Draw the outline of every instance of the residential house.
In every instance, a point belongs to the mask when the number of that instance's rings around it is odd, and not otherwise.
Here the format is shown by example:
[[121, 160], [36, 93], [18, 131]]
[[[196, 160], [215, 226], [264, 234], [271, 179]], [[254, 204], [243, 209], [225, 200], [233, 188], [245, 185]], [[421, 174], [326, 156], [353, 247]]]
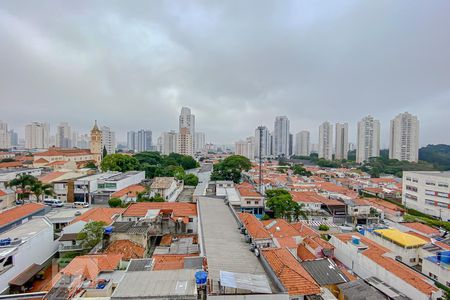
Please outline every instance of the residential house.
[[183, 189], [183, 182], [178, 180], [174, 177], [155, 177], [152, 182], [150, 189], [150, 196], [153, 197], [159, 194], [166, 201], [170, 202], [174, 202]]
[[18, 226], [27, 222], [33, 217], [38, 216], [43, 216], [48, 209], [45, 205], [37, 203], [28, 203], [16, 206], [12, 208], [4, 210], [0, 212], [0, 233], [8, 230], [14, 227]]
[[127, 187], [111, 194], [111, 198], [117, 198], [121, 199], [123, 203], [134, 202], [136, 202], [137, 198], [140, 193], [145, 193], [147, 189], [143, 186], [139, 184], [135, 184]]
[[241, 205], [241, 212], [246, 212], [254, 214], [258, 217], [263, 217], [265, 209], [264, 198], [255, 188], [254, 186], [247, 182], [237, 185], [236, 188], [240, 199]]

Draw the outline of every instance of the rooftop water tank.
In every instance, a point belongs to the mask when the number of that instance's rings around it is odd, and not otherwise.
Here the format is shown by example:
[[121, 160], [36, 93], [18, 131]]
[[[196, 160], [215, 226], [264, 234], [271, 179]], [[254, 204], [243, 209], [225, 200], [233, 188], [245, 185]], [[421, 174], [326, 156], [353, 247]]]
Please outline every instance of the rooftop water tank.
[[113, 227], [112, 226], [108, 226], [104, 228], [104, 233], [107, 234], [111, 234], [113, 230]]
[[438, 261], [439, 261], [446, 264], [450, 264], [450, 251], [440, 251], [442, 252], [438, 252], [437, 257]]
[[352, 236], [352, 239], [351, 240], [354, 245], [360, 245], [360, 238], [356, 236]]
[[198, 285], [202, 285], [206, 284], [208, 273], [204, 271], [199, 271], [195, 273], [196, 284]]

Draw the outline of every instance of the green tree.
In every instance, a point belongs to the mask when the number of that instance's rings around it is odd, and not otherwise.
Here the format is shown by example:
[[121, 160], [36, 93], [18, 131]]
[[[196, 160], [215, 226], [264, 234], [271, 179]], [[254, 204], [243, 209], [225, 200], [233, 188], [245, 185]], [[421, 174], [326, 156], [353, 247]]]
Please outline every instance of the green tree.
[[312, 173], [304, 168], [303, 166], [299, 165], [295, 165], [290, 168], [293, 170], [294, 175], [304, 176], [308, 176], [306, 177], [312, 176]]
[[7, 186], [14, 188], [16, 192], [20, 190], [20, 193], [18, 193], [18, 199], [22, 200], [28, 198], [28, 197], [31, 192], [30, 190], [33, 185], [37, 182], [37, 180], [34, 176], [26, 174], [19, 174], [15, 178], [8, 182]]
[[35, 195], [36, 199], [37, 202], [42, 201], [44, 196], [54, 196], [55, 194], [54, 189], [53, 191], [53, 186], [49, 184], [44, 184], [40, 181], [36, 180], [30, 187], [30, 191]]
[[188, 186], [197, 186], [199, 182], [199, 178], [194, 174], [188, 174], [184, 176], [183, 181], [184, 179], [184, 184]]
[[122, 154], [111, 154], [107, 156], [102, 160], [101, 165], [101, 170], [104, 171], [114, 171], [125, 172], [135, 170], [139, 170], [139, 163], [137, 159], [128, 155]]
[[102, 155], [102, 159], [104, 159], [108, 154], [106, 147], [105, 145], [103, 148]]
[[289, 220], [298, 220], [302, 217], [307, 220], [307, 215], [303, 210], [303, 206], [299, 204], [292, 200], [292, 195], [288, 191], [281, 189], [274, 189], [266, 191], [267, 200], [266, 205], [269, 209], [273, 211], [276, 218], [283, 218]]
[[321, 231], [328, 231], [330, 229], [329, 226], [325, 225], [326, 224], [321, 224], [320, 226], [319, 224], [318, 230]]
[[97, 167], [95, 163], [91, 161], [87, 163], [84, 165], [84, 168], [95, 169], [97, 169]]
[[214, 165], [212, 174], [211, 175], [211, 180], [231, 180], [235, 182], [235, 183], [239, 183], [241, 179], [241, 175], [242, 171], [247, 171], [252, 167], [251, 163], [249, 159], [243, 156], [237, 155], [233, 155], [226, 158], [222, 161]]
[[78, 233], [78, 235], [77, 239], [80, 240], [80, 244], [83, 248], [87, 249], [91, 249], [97, 245], [102, 239], [104, 230], [104, 227], [107, 225], [103, 222], [93, 221], [95, 222], [90, 222], [86, 224], [82, 230]]
[[112, 197], [114, 198], [110, 198], [108, 201], [109, 206], [113, 208], [118, 207], [120, 207], [122, 204], [122, 200], [119, 198]]

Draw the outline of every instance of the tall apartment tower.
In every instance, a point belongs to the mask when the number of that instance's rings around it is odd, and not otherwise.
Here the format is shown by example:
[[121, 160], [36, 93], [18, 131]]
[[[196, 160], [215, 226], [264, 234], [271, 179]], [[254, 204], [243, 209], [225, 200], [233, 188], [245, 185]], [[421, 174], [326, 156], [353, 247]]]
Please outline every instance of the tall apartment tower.
[[135, 143], [136, 143], [135, 147], [136, 152], [138, 152], [151, 151], [152, 147], [152, 132], [151, 130], [147, 130], [141, 129], [136, 134]]
[[360, 121], [358, 122], [357, 133], [356, 157], [356, 161], [359, 163], [366, 161], [372, 157], [378, 157], [380, 154], [380, 122], [369, 115], [365, 117]]
[[168, 154], [177, 152], [177, 150], [178, 134], [174, 131], [169, 131], [171, 132], [166, 132], [162, 133], [160, 137], [158, 139], [158, 147], [161, 154], [168, 155]]
[[326, 121], [326, 122], [322, 123], [319, 128], [319, 141], [318, 154], [318, 158], [323, 158], [327, 160], [332, 160], [333, 158], [333, 125], [330, 123]]
[[0, 120], [0, 148], [4, 148], [2, 149], [8, 148], [12, 145], [11, 144], [8, 132], [8, 125], [7, 123]]
[[71, 128], [67, 122], [62, 122], [58, 125], [56, 133], [56, 146], [62, 148], [68, 148], [72, 147], [72, 141]]
[[411, 162], [417, 162], [419, 157], [418, 153], [419, 147], [419, 122], [416, 115], [414, 116], [407, 112], [397, 115], [390, 123], [390, 137], [389, 158], [394, 159], [403, 160]]
[[188, 128], [181, 128], [179, 133], [178, 136], [177, 146], [177, 150], [176, 152], [183, 155], [193, 156], [193, 140]]
[[128, 151], [136, 151], [137, 146], [136, 143], [136, 132], [134, 131], [128, 131], [127, 134], [127, 147]]
[[[179, 130], [178, 143], [182, 143], [177, 146], [178, 150], [183, 152], [183, 153], [176, 151], [180, 154], [188, 155], [192, 156], [194, 152], [195, 147], [194, 143], [195, 135], [195, 115], [192, 114], [190, 108], [186, 107], [182, 107], [181, 113], [179, 117]], [[190, 154], [184, 154], [188, 152]]]
[[261, 151], [261, 155], [263, 158], [271, 155], [271, 136], [269, 131], [267, 127], [265, 126], [259, 126], [255, 131], [255, 157], [259, 157], [259, 150], [260, 146], [262, 147]]
[[102, 152], [104, 148], [105, 149], [106, 149], [107, 154], [111, 154], [115, 153], [116, 146], [116, 142], [115, 133], [110, 128], [106, 126], [102, 126], [101, 128], [102, 136], [101, 134], [102, 142]]
[[255, 144], [255, 137], [249, 137], [245, 140], [241, 140], [236, 142], [235, 145], [235, 154], [237, 155], [241, 155], [248, 158], [248, 159], [253, 160], [255, 157], [255, 151], [256, 153]]
[[349, 144], [348, 143], [348, 123], [336, 123], [335, 128], [336, 133], [335, 154], [335, 159], [341, 160], [344, 159], [348, 159]]
[[273, 143], [274, 145], [273, 154], [276, 156], [289, 156], [289, 143], [290, 127], [290, 123], [289, 119], [285, 116], [277, 116], [274, 123]]
[[201, 152], [204, 148], [206, 143], [205, 139], [206, 141], [205, 133], [203, 132], [195, 132], [194, 145], [195, 147], [194, 152]]
[[296, 134], [295, 154], [295, 155], [300, 156], [309, 156], [311, 152], [310, 147], [310, 132], [308, 131], [300, 131], [300, 132]]
[[97, 165], [101, 163], [102, 157], [102, 131], [98, 128], [97, 121], [95, 121], [95, 123], [91, 131], [90, 136], [90, 150], [93, 155]]
[[46, 123], [37, 122], [33, 122], [26, 125], [25, 130], [25, 149], [47, 149], [49, 146], [49, 125]]

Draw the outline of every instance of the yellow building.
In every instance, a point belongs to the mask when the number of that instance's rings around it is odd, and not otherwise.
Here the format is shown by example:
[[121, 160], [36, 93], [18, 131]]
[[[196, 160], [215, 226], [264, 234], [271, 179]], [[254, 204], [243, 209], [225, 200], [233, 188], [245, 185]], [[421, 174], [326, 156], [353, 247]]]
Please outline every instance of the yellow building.
[[99, 129], [97, 125], [97, 121], [96, 120], [94, 126], [91, 132], [90, 150], [95, 159], [97, 165], [99, 165], [101, 161], [102, 157], [102, 133], [100, 129]]

